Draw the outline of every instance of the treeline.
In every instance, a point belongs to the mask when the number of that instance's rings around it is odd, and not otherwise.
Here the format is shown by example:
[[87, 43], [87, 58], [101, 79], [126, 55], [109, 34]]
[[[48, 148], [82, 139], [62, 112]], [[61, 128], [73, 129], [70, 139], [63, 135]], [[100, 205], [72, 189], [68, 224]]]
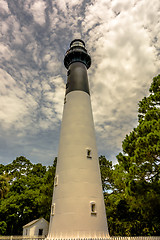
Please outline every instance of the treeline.
[[[99, 159], [103, 190], [110, 235], [113, 236], [156, 236], [160, 235], [160, 148], [160, 75], [153, 79], [150, 89], [150, 95], [139, 102], [138, 117], [138, 125], [130, 134], [126, 136], [122, 144], [123, 150], [117, 157], [118, 163], [113, 166], [111, 161], [108, 161], [104, 156], [100, 156]], [[0, 165], [0, 235], [18, 235], [22, 234], [22, 226], [31, 221], [43, 216], [46, 220], [49, 220], [54, 178], [55, 174], [56, 164], [57, 159], [54, 160], [53, 166], [46, 167], [41, 164], [33, 164], [22, 155], [8, 165]]]
[[46, 167], [39, 163], [37, 164], [32, 164], [29, 160], [22, 156], [17, 158], [11, 164], [5, 165], [0, 164], [0, 235], [22, 235], [22, 227], [29, 222], [42, 216], [47, 220], [49, 220], [51, 203], [53, 188], [53, 182], [55, 174], [56, 164], [56, 158], [53, 165], [53, 166]]

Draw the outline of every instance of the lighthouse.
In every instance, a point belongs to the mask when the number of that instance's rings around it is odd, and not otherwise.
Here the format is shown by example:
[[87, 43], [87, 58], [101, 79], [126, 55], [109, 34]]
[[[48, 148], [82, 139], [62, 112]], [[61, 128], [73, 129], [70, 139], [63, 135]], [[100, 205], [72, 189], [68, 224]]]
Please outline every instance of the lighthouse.
[[76, 39], [71, 42], [69, 50], [66, 53], [64, 60], [64, 64], [67, 69], [67, 79], [65, 96], [64, 101], [64, 107], [61, 127], [59, 147], [55, 178], [54, 181], [54, 188], [51, 208], [51, 212], [49, 228], [47, 239], [106, 239], [109, 235], [108, 231], [102, 187], [96, 143], [95, 134], [88, 81], [87, 70], [91, 65], [91, 59], [85, 47], [85, 43], [80, 39]]

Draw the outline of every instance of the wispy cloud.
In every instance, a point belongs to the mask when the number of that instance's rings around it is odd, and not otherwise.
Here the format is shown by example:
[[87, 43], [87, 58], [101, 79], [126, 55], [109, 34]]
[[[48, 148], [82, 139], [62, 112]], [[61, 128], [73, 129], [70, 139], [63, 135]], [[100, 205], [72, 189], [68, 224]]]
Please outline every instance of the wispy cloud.
[[[24, 2], [19, 0], [10, 1], [1, 0], [0, 17], [1, 30], [0, 57], [0, 126], [1, 130], [0, 143], [4, 141], [8, 144], [1, 144], [3, 149], [1, 157], [3, 162], [8, 161], [14, 155], [23, 154], [30, 157], [34, 161], [41, 161], [48, 164], [52, 150], [55, 157], [57, 152], [60, 121], [62, 113], [66, 76], [66, 71], [63, 65], [63, 59], [70, 42], [75, 38], [81, 38], [86, 41], [86, 46], [92, 57], [92, 67], [88, 70], [91, 91], [91, 95], [99, 153], [104, 154], [109, 158], [115, 160], [115, 156], [121, 149], [121, 142], [126, 134], [137, 124], [137, 103], [144, 95], [148, 94], [148, 89], [152, 79], [160, 70], [160, 59], [159, 55], [160, 43], [159, 23], [160, 11], [160, 5], [159, 0], [137, 0], [133, 1], [125, 0], [94, 0], [90, 1], [78, 0], [74, 1], [68, 0], [45, 1], [41, 0], [28, 0]], [[48, 150], [44, 161], [44, 155], [39, 154], [44, 147]], [[13, 134], [15, 139], [13, 144]]]
[[[103, 152], [105, 146], [107, 152], [110, 154], [110, 149], [116, 153], [121, 147], [121, 142], [126, 134], [136, 126], [137, 122], [137, 115], [138, 101], [145, 95], [146, 95], [153, 76], [157, 74], [159, 70], [159, 66], [158, 49], [154, 43], [155, 31], [159, 24], [158, 16], [154, 17], [159, 10], [159, 5], [157, 1], [153, 8], [149, 7], [150, 2], [144, 1], [122, 1], [95, 1], [94, 5], [88, 5], [86, 12], [86, 20], [83, 24], [86, 31], [89, 29], [88, 36], [88, 41], [94, 66], [96, 66], [91, 75], [92, 99], [95, 123], [99, 142], [104, 144], [99, 144], [100, 148], [99, 149]], [[152, 19], [154, 23], [154, 27], [152, 24]]]

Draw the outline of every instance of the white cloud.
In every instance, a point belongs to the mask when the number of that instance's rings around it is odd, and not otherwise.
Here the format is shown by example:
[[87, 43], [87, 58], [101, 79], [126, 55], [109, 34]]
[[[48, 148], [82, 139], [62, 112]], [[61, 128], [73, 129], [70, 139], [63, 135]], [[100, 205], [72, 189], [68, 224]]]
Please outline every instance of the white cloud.
[[114, 0], [113, 2], [112, 0], [111, 6], [114, 12], [115, 11], [116, 13], [120, 13], [122, 11], [126, 11], [130, 9], [130, 7], [133, 7], [135, 3], [135, 1], [131, 1], [125, 0], [124, 1], [118, 0]]
[[[96, 1], [94, 5], [89, 5], [86, 11], [86, 15], [83, 26], [85, 31], [89, 30], [88, 40], [87, 44], [91, 53], [94, 70], [90, 70], [92, 71], [90, 78], [92, 89], [92, 101], [96, 130], [98, 133], [98, 142], [103, 142], [103, 146], [105, 145], [108, 150], [116, 148], [120, 149], [123, 138], [136, 125], [138, 102], [147, 93], [152, 77], [157, 73], [157, 62], [156, 51], [151, 42], [149, 27], [145, 28], [143, 24], [148, 24], [141, 19], [141, 21], [135, 15], [136, 9], [140, 7], [128, 1], [118, 1], [107, 1], [106, 3], [103, 1]], [[107, 139], [112, 139], [111, 143], [108, 143]], [[149, 15], [153, 17], [153, 14], [146, 13]], [[157, 11], [159, 9], [153, 9]]]
[[34, 19], [38, 24], [43, 25], [45, 22], [45, 13], [44, 11], [46, 6], [44, 1], [40, 0], [39, 0], [35, 2], [34, 2], [32, 6], [31, 5], [30, 9], [34, 17]]
[[70, 9], [74, 10], [76, 9], [72, 9], [77, 5], [77, 6], [82, 4], [83, 0], [57, 0], [57, 2], [56, 2], [58, 7], [61, 8], [59, 9], [65, 13], [68, 13], [66, 12]]
[[0, 53], [1, 59], [5, 58], [6, 60], [10, 60], [10, 59], [12, 55], [12, 52], [11, 54], [9, 46], [6, 45], [2, 43], [0, 43]]
[[[33, 90], [31, 95], [26, 89], [22, 89], [12, 77], [4, 71], [5, 70], [0, 69], [0, 75], [1, 79], [0, 84], [0, 122], [4, 129], [14, 128], [20, 131], [24, 135], [29, 131], [35, 132], [50, 128], [54, 129], [57, 125], [57, 122], [61, 119], [62, 113], [63, 102], [64, 92], [64, 84], [62, 78], [59, 77], [51, 78], [48, 83], [44, 81], [41, 85], [40, 82], [36, 81], [32, 84], [32, 88], [39, 92], [39, 99], [36, 94], [36, 98]], [[53, 88], [50, 84], [54, 84], [54, 90]]]
[[18, 8], [11, 2], [8, 6], [7, 1], [3, 1], [3, 10], [1, 7], [1, 23], [2, 27], [0, 32], [2, 39], [0, 46], [1, 64], [4, 70], [0, 69], [0, 90], [1, 94], [0, 99], [0, 122], [2, 129], [8, 134], [12, 131], [17, 136], [27, 136], [29, 132], [32, 136], [42, 131], [51, 131], [55, 132], [62, 116], [63, 102], [65, 90], [64, 84], [66, 71], [63, 65], [63, 57], [71, 41], [75, 38], [81, 38], [85, 41], [87, 50], [91, 53], [92, 61], [92, 67], [88, 70], [91, 90], [91, 96], [98, 143], [98, 148], [101, 154], [109, 152], [111, 157], [121, 149], [121, 142], [126, 134], [136, 126], [137, 112], [137, 103], [143, 96], [148, 94], [148, 90], [152, 77], [156, 75], [160, 69], [159, 48], [160, 50], [160, 21], [159, 0], [155, 0], [151, 1], [147, 0], [135, 1], [123, 0], [96, 0], [90, 1], [76, 0], [39, 1], [27, 0]]
[[19, 127], [19, 122], [21, 122], [28, 111], [27, 105], [26, 104], [23, 98], [20, 97], [24, 96], [24, 91], [19, 88], [16, 83], [16, 82], [11, 76], [1, 69], [0, 70], [0, 75], [1, 79], [0, 84], [0, 121], [4, 128], [12, 127], [17, 124], [17, 127]]
[[65, 91], [65, 87], [63, 79], [59, 76], [55, 78], [53, 78], [51, 79], [51, 83], [53, 83], [55, 87], [54, 96], [53, 95], [54, 108], [58, 118], [61, 119], [62, 117], [63, 106], [63, 102]]
[[8, 5], [6, 1], [2, 0], [1, 0], [1, 4], [0, 13], [5, 15], [5, 14], [9, 13]]

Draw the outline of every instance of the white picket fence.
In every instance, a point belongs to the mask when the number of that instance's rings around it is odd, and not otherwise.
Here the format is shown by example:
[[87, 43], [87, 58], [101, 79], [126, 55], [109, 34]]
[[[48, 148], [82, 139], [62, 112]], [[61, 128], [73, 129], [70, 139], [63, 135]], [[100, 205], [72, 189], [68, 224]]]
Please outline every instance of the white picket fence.
[[[108, 238], [102, 239], [103, 238], [95, 239], [90, 239], [84, 238], [86, 239], [76, 239], [78, 238], [72, 239], [65, 239], [68, 240], [160, 240], [160, 236], [144, 236], [128, 237], [122, 237], [118, 236], [114, 237], [113, 236]], [[25, 236], [0, 236], [0, 240], [45, 240], [45, 236], [32, 236], [34, 237], [28, 236], [29, 237]], [[61, 239], [52, 239], [55, 240], [63, 240]]]

